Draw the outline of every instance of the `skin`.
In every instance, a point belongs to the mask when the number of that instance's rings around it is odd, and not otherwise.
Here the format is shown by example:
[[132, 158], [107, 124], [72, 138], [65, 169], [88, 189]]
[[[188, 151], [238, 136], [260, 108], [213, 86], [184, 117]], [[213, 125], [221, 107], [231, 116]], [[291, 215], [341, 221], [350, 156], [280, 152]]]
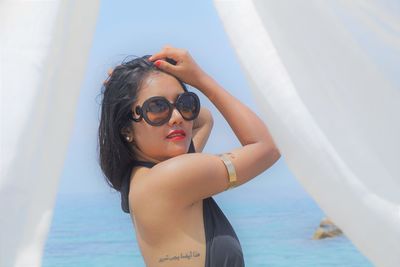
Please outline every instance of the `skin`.
[[[139, 122], [132, 125], [129, 137], [134, 140], [132, 147], [138, 159], [144, 161], [159, 162], [164, 161], [172, 157], [186, 153], [189, 147], [192, 135], [193, 121], [185, 121], [178, 110], [174, 109], [170, 120], [165, 124], [157, 127], [150, 125], [143, 119]], [[185, 92], [177, 80], [177, 79], [170, 75], [160, 72], [154, 72], [147, 77], [139, 91], [138, 96], [138, 100], [132, 105], [132, 112], [137, 105], [142, 106], [144, 101], [154, 96], [165, 96], [171, 103], [175, 102], [179, 94]], [[186, 135], [184, 140], [174, 141], [170, 141], [166, 136], [173, 130], [184, 130]]]
[[[129, 138], [133, 149], [138, 160], [155, 162], [159, 162], [178, 155], [186, 153], [189, 147], [191, 138], [193, 138], [195, 149], [198, 153], [202, 151], [207, 141], [213, 126], [213, 119], [211, 113], [206, 108], [201, 107], [198, 117], [192, 121], [188, 121], [184, 120], [178, 111], [174, 108], [171, 118], [168, 123], [161, 126], [155, 127], [148, 124], [143, 120], [131, 126], [131, 128], [124, 132], [125, 136]], [[137, 101], [132, 106], [132, 112], [137, 105], [142, 106], [144, 101], [153, 96], [165, 96], [171, 103], [175, 102], [178, 95], [185, 92], [174, 76], [159, 72], [155, 72], [150, 75], [143, 83], [142, 87], [139, 92]], [[166, 137], [170, 131], [175, 129], [184, 130], [186, 134], [185, 140], [172, 142], [170, 141], [166, 142]], [[163, 156], [159, 154], [160, 151], [165, 152]]]
[[[147, 266], [205, 266], [205, 239], [202, 200], [226, 190], [228, 186], [228, 174], [225, 166], [218, 156], [201, 152], [209, 136], [212, 126], [212, 118], [208, 110], [202, 109], [202, 114], [195, 122], [186, 122], [176, 110], [168, 123], [160, 127], [149, 126], [143, 121], [135, 125], [126, 134], [133, 138], [141, 160], [158, 162], [153, 168], [135, 167], [132, 171], [129, 198], [132, 221], [135, 227], [138, 243]], [[149, 59], [157, 63], [159, 68], [179, 78], [184, 82], [197, 88], [210, 99], [228, 122], [242, 146], [231, 151], [230, 158], [236, 170], [239, 186], [255, 177], [273, 165], [281, 156], [266, 126], [258, 116], [219, 85], [198, 66], [187, 51], [167, 46]], [[172, 103], [178, 93], [183, 92], [174, 78], [165, 74], [157, 74], [149, 77], [139, 94], [138, 100], [139, 104], [154, 94], [166, 96]], [[197, 153], [186, 154], [190, 143], [190, 139], [170, 143], [165, 138], [169, 131], [176, 128], [184, 129], [188, 137], [193, 135], [193, 140]], [[167, 56], [178, 62], [175, 66], [163, 61]]]

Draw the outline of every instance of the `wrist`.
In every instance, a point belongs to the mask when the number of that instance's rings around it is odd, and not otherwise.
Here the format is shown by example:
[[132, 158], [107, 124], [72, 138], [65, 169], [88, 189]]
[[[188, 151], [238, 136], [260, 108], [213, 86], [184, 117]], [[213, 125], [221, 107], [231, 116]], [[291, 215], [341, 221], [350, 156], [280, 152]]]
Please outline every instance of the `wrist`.
[[199, 90], [206, 96], [211, 100], [215, 90], [215, 89], [218, 85], [214, 79], [210, 76], [206, 74], [204, 74], [204, 75], [200, 77], [198, 81], [198, 85], [195, 87]]

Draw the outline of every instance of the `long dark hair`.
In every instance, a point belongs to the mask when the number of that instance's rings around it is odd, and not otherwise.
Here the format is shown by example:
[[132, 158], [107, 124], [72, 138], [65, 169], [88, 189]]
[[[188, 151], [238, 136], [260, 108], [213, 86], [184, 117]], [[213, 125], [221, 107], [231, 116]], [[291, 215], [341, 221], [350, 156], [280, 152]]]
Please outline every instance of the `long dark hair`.
[[[126, 182], [130, 175], [134, 162], [136, 158], [129, 144], [121, 133], [124, 128], [130, 127], [132, 122], [129, 119], [132, 104], [137, 100], [137, 96], [143, 82], [152, 72], [163, 72], [148, 60], [149, 55], [140, 57], [128, 61], [124, 61], [114, 69], [108, 79], [104, 83], [102, 89], [101, 114], [98, 132], [99, 158], [99, 163], [109, 186], [120, 192], [128, 190], [128, 192], [124, 192], [125, 198], [130, 191], [126, 187]], [[177, 79], [182, 86], [184, 91], [188, 91], [184, 83]], [[168, 63], [175, 64], [176, 62], [167, 58]]]

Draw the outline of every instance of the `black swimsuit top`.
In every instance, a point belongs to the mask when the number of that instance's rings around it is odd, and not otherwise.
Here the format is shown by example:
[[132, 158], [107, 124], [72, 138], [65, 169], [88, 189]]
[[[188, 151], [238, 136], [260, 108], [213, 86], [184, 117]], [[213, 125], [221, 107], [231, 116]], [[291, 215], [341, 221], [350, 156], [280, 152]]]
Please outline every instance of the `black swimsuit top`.
[[[212, 197], [203, 199], [203, 215], [206, 245], [205, 267], [241, 267], [245, 266], [241, 246], [237, 236], [233, 228], [224, 214]], [[121, 203], [123, 211], [129, 213], [129, 204], [128, 200], [129, 188], [129, 182], [122, 185], [121, 192], [122, 201]], [[156, 164], [151, 162], [135, 161], [133, 166], [144, 166], [150, 168]], [[188, 153], [194, 153], [194, 147], [192, 142]]]

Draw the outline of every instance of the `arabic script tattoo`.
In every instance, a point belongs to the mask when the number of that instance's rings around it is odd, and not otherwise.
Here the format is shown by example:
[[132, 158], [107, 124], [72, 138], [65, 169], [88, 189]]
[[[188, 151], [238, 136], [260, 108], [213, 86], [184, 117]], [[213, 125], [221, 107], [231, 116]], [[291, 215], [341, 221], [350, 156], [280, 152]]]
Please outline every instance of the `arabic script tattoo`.
[[161, 263], [169, 261], [176, 261], [187, 260], [191, 260], [200, 256], [200, 253], [196, 251], [189, 251], [187, 252], [182, 252], [178, 254], [174, 255], [170, 255], [168, 254], [164, 256], [159, 258], [159, 262]]

